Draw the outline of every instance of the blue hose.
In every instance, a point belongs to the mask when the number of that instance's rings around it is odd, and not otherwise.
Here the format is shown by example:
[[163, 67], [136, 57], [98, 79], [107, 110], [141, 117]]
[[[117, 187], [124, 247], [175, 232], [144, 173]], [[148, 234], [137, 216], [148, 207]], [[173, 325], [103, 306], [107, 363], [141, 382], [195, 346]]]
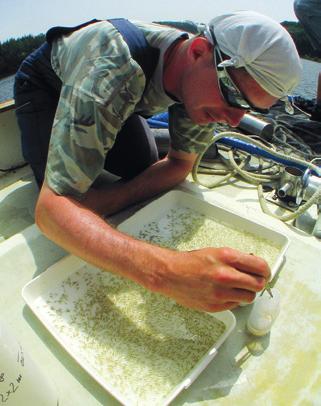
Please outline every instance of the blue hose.
[[148, 123], [151, 128], [168, 128], [168, 113], [166, 112], [164, 113], [163, 113], [156, 115], [153, 116], [147, 120]]
[[289, 159], [289, 160], [284, 159], [277, 157], [270, 153], [256, 146], [236, 138], [224, 137], [217, 142], [231, 147], [239, 149], [252, 155], [260, 156], [281, 164], [287, 167], [288, 166], [294, 167], [301, 170], [301, 171], [305, 171], [309, 166], [302, 165], [295, 163]]
[[[260, 156], [266, 158], [283, 165], [287, 167], [288, 166], [294, 167], [304, 171], [308, 168], [306, 166], [295, 163], [289, 159], [289, 160], [284, 159], [276, 157], [272, 154], [256, 146], [246, 142], [240, 140], [236, 138], [228, 137], [223, 137], [217, 142], [223, 144], [230, 147], [236, 148], [243, 151], [253, 155]], [[147, 120], [150, 127], [153, 128], [168, 128], [168, 113], [166, 112], [154, 116]]]

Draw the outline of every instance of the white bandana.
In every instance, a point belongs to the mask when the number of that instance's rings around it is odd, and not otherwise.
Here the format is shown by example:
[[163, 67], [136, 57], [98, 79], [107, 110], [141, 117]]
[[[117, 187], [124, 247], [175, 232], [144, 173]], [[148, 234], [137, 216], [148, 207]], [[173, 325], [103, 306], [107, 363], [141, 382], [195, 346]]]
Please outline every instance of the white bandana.
[[[268, 17], [252, 11], [239, 11], [213, 18], [207, 27], [214, 32], [218, 44], [223, 53], [231, 58], [223, 62], [224, 66], [232, 66], [236, 68], [244, 67], [247, 71], [261, 86], [265, 90], [270, 94], [278, 98], [283, 98], [293, 90], [299, 83], [302, 71], [300, 59], [294, 43], [290, 35], [280, 24]], [[212, 42], [210, 33], [205, 31], [206, 37]]]

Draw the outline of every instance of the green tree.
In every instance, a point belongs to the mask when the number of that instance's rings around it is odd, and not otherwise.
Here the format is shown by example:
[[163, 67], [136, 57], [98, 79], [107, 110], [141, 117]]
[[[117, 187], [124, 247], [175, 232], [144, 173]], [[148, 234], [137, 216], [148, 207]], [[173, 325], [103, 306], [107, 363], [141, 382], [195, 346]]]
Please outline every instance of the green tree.
[[2, 43], [0, 41], [0, 77], [2, 78], [9, 75], [14, 74], [25, 57], [41, 45], [45, 40], [45, 36], [42, 34], [35, 36], [29, 35], [22, 37], [18, 39], [10, 39]]
[[315, 50], [312, 46], [307, 35], [306, 34], [304, 28], [300, 22], [294, 22], [284, 21], [282, 24], [289, 33], [293, 39], [296, 45], [299, 54], [302, 58], [320, 60], [321, 62], [321, 43], [319, 50]]
[[[25, 57], [41, 45], [45, 40], [45, 34], [40, 34], [36, 36], [29, 35], [16, 39], [10, 39], [2, 43], [0, 41], [0, 78], [2, 78], [14, 74]], [[284, 21], [282, 24], [292, 37], [297, 47], [300, 56], [304, 58], [317, 60], [321, 62], [321, 43], [320, 46], [320, 50], [314, 50], [301, 24], [297, 22]], [[192, 33], [197, 33], [197, 25], [191, 21], [160, 21], [158, 24], [168, 25], [180, 29], [188, 31]]]

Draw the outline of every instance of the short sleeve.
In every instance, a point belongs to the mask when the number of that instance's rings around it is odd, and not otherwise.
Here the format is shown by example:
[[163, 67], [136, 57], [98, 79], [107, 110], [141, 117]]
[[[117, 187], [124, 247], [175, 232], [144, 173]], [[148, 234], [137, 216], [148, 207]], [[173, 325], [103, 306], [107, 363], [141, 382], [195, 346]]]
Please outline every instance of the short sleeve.
[[80, 199], [101, 172], [104, 166], [106, 155], [113, 145], [117, 134], [125, 120], [131, 115], [144, 90], [145, 80], [143, 73], [136, 63], [131, 59], [119, 67], [101, 59], [87, 76], [83, 76], [81, 80], [74, 83], [63, 85], [53, 126], [49, 149], [46, 173], [46, 181], [50, 188], [59, 194], [68, 194]]

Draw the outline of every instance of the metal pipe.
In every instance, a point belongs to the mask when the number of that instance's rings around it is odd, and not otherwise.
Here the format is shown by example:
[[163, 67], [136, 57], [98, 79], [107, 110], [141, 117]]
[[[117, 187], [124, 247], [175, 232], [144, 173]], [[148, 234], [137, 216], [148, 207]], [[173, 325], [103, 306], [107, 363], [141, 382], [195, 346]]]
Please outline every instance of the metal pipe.
[[294, 186], [292, 182], [286, 182], [282, 187], [277, 190], [277, 196], [280, 198], [285, 198], [293, 188], [293, 186]]
[[267, 140], [271, 140], [274, 130], [274, 126], [270, 123], [246, 113], [241, 120], [238, 126], [238, 127], [244, 131], [248, 134], [254, 134], [262, 137]]

